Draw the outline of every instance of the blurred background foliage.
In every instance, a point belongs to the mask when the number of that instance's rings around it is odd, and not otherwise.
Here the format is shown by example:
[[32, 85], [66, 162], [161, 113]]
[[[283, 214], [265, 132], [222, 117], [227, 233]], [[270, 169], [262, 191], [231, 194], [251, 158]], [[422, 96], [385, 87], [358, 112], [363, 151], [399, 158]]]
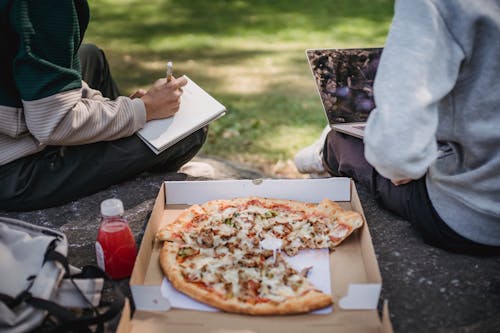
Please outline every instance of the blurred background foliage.
[[209, 137], [201, 153], [253, 165], [266, 172], [285, 177], [297, 176], [291, 161], [295, 152], [315, 140], [325, 125], [326, 121], [304, 52], [307, 48], [327, 48], [383, 46], [393, 14], [393, 0], [276, 0], [272, 1], [264, 0], [90, 0], [91, 20], [84, 41], [96, 44], [106, 52], [114, 76], [123, 94], [127, 95], [140, 88], [146, 89], [158, 78], [164, 76], [166, 60], [174, 61], [174, 76], [186, 74], [226, 106], [229, 113], [210, 125]]

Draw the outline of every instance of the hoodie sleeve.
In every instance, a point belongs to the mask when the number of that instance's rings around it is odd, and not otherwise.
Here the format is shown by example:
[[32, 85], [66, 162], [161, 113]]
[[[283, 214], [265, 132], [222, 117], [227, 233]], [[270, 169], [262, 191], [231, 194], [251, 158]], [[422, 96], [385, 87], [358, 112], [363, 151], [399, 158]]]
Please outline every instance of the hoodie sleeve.
[[395, 14], [383, 52], [374, 84], [374, 92], [376, 107], [369, 116], [364, 138], [366, 160], [384, 177], [395, 180], [410, 178], [417, 179], [424, 175], [437, 156], [436, 130], [438, 125], [438, 102], [451, 91], [457, 79], [461, 61], [464, 59], [464, 53], [447, 28], [439, 12], [431, 1], [397, 0], [395, 7]]

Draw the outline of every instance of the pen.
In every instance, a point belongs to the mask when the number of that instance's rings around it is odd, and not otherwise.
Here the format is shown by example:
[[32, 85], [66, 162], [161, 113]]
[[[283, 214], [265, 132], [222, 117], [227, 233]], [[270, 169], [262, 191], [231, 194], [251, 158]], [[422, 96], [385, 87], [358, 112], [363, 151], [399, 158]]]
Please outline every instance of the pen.
[[166, 76], [167, 82], [170, 82], [172, 78], [172, 67], [173, 65], [171, 61], [168, 61], [167, 64]]

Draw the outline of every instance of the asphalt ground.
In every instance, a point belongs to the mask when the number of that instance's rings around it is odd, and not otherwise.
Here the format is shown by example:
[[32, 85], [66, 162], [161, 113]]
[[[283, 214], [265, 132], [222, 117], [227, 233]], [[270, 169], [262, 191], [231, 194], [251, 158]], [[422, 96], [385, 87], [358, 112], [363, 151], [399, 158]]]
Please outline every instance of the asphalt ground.
[[[500, 257], [482, 257], [454, 254], [425, 244], [408, 222], [379, 207], [364, 188], [358, 187], [358, 192], [369, 227], [383, 281], [381, 301], [388, 300], [391, 321], [395, 332], [438, 332], [442, 333], [479, 332], [500, 332]], [[0, 215], [15, 218], [61, 230], [67, 235], [70, 244], [69, 251], [69, 262], [77, 267], [96, 263], [94, 244], [99, 223], [99, 205], [102, 200], [112, 197], [122, 198], [126, 210], [125, 215], [129, 222], [138, 242], [140, 242], [145, 225], [157, 194], [163, 180], [197, 179], [184, 174], [169, 173], [171, 174], [144, 174], [124, 183], [62, 206], [30, 212], [0, 212]], [[214, 179], [245, 179], [262, 178], [267, 176], [247, 166], [216, 159], [202, 158], [201, 161], [209, 163], [215, 170]], [[122, 288], [127, 289], [127, 281], [121, 281]]]

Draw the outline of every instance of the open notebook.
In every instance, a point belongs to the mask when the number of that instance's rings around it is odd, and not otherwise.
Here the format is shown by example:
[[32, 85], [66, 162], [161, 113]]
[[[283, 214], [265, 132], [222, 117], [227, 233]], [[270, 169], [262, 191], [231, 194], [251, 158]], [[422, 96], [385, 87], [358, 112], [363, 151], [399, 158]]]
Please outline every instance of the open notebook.
[[208, 124], [210, 122], [224, 115], [226, 111], [225, 107], [185, 75], [189, 83], [182, 88], [183, 92], [180, 103], [180, 107], [177, 113], [173, 116], [169, 118], [149, 121], [137, 134], [156, 154], [160, 153], [192, 133]]
[[306, 54], [328, 122], [333, 129], [356, 137], [363, 138], [364, 127], [369, 114], [375, 106], [373, 95], [373, 84], [379, 61], [383, 48], [362, 48], [358, 49], [306, 49]]

